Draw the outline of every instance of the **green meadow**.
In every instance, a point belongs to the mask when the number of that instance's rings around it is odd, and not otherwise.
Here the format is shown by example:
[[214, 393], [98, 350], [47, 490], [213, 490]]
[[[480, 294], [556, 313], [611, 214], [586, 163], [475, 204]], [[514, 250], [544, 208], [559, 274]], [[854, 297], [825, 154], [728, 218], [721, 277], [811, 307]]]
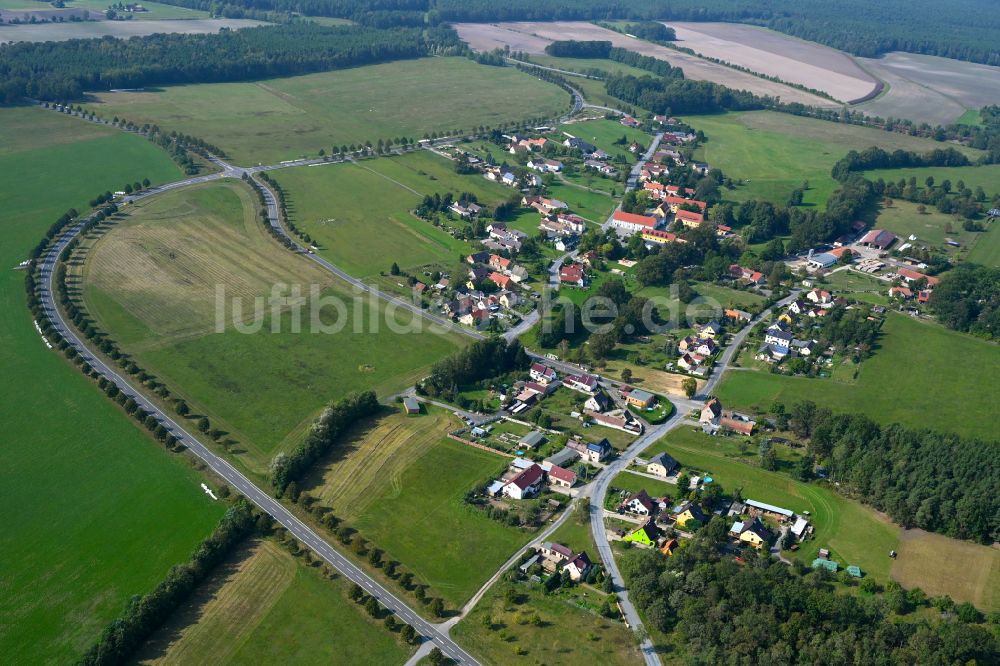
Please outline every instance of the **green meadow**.
[[951, 331], [936, 324], [917, 321], [901, 314], [889, 313], [873, 356], [862, 363], [857, 379], [850, 380], [791, 377], [750, 370], [727, 373], [715, 392], [726, 406], [767, 409], [774, 400], [788, 404], [803, 400], [811, 400], [836, 412], [861, 412], [882, 423], [899, 422], [911, 427], [927, 427], [971, 437], [1000, 439], [1000, 428], [995, 419], [969, 415], [990, 414], [995, 402], [995, 391], [990, 382], [1000, 371], [1000, 347], [996, 344]]
[[[766, 111], [755, 111], [684, 117], [685, 121], [706, 134], [708, 140], [695, 151], [695, 158], [722, 170], [730, 178], [744, 182], [732, 191], [725, 192], [726, 197], [735, 201], [759, 198], [785, 204], [791, 192], [808, 181], [810, 189], [805, 192], [804, 201], [805, 205], [822, 206], [838, 185], [831, 175], [832, 166], [850, 150], [862, 150], [871, 146], [892, 150], [898, 149], [925, 152], [942, 147], [941, 143], [932, 140], [874, 129]], [[958, 148], [970, 156], [978, 155], [978, 150]]]
[[62, 663], [75, 661], [132, 595], [150, 591], [172, 565], [186, 559], [196, 544], [213, 529], [223, 510], [199, 489], [199, 478], [182, 459], [172, 457], [137, 428], [59, 353], [46, 348], [35, 330], [24, 300], [23, 272], [13, 270], [59, 215], [72, 206], [82, 209], [95, 194], [147, 176], [154, 183], [178, 179], [181, 174], [165, 154], [146, 141], [34, 108], [0, 108], [0, 203], [2, 207], [0, 257], [5, 273], [0, 280], [0, 340], [4, 349], [0, 366], [0, 417], [5, 435], [0, 455], [7, 481], [0, 487], [0, 501], [6, 509], [5, 528], [0, 536], [0, 560], [3, 564], [0, 635], [0, 653], [11, 663]]
[[329, 153], [332, 147], [400, 137], [419, 139], [426, 133], [442, 133], [559, 115], [569, 107], [569, 95], [556, 86], [541, 81], [515, 69], [483, 66], [461, 57], [439, 57], [395, 62], [264, 81], [173, 86], [142, 92], [98, 93], [87, 107], [108, 118], [116, 116], [198, 136], [219, 147], [239, 164], [271, 163], [317, 154], [321, 148]]

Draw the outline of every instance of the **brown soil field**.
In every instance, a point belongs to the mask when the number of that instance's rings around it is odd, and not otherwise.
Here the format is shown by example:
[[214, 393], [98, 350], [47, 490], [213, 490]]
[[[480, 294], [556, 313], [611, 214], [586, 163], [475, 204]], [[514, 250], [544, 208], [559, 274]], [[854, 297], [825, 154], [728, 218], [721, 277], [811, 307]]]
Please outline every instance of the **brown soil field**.
[[581, 21], [551, 22], [512, 22], [487, 25], [479, 24], [455, 24], [461, 38], [478, 50], [487, 50], [508, 44], [512, 50], [519, 50], [531, 54], [542, 54], [547, 43], [558, 40], [609, 40], [613, 45], [667, 61], [671, 64], [683, 68], [686, 77], [692, 80], [707, 80], [738, 90], [746, 90], [757, 94], [779, 97], [786, 102], [797, 102], [824, 108], [838, 108], [840, 104], [780, 83], [774, 82], [690, 55], [648, 42], [628, 37], [620, 33]]
[[860, 63], [890, 86], [879, 98], [856, 107], [868, 113], [885, 117], [903, 117], [932, 124], [954, 122], [966, 109], [978, 109], [989, 104], [1000, 104], [1000, 67], [977, 64], [945, 58], [899, 52], [892, 52], [878, 59], [859, 58]]
[[223, 27], [235, 30], [242, 28], [265, 25], [261, 22], [247, 19], [179, 19], [175, 20], [143, 21], [102, 21], [47, 23], [11, 26], [0, 26], [0, 43], [58, 41], [77, 39], [99, 38], [109, 36], [126, 39], [135, 36], [144, 36], [156, 33], [202, 34], [219, 32]]
[[687, 47], [702, 55], [745, 67], [750, 70], [823, 91], [840, 101], [849, 102], [863, 98], [876, 88], [878, 81], [861, 67], [848, 55], [838, 50], [755, 26], [726, 23], [682, 23], [668, 23], [677, 32], [677, 46]]
[[957, 602], [970, 602], [983, 611], [989, 612], [1000, 608], [1000, 547], [992, 547], [954, 539], [917, 529], [901, 531], [898, 555], [891, 568], [891, 576], [906, 588], [919, 587], [930, 596], [948, 595]]

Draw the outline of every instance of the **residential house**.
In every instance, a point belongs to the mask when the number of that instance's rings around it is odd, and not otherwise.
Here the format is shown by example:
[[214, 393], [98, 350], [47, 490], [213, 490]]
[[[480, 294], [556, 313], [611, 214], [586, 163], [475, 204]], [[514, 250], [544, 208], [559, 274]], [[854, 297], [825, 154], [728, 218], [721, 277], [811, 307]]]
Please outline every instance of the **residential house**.
[[759, 549], [770, 541], [771, 535], [757, 516], [747, 521], [735, 521], [730, 530], [730, 535], [739, 541], [744, 543], [748, 543], [754, 548]]
[[[515, 307], [521, 300], [517, 293], [513, 291], [503, 291], [498, 298], [498, 302], [504, 307], [509, 309]], [[514, 276], [510, 276], [512, 281], [516, 282]]]
[[613, 449], [606, 438], [594, 443], [585, 443], [579, 440], [572, 439], [567, 444], [568, 447], [578, 452], [585, 461], [593, 463], [601, 462], [610, 455]]
[[508, 171], [503, 173], [502, 172], [500, 179], [503, 184], [514, 188], [517, 184], [517, 176], [512, 172]]
[[648, 192], [651, 198], [656, 200], [663, 199], [666, 195], [666, 186], [660, 182], [652, 181], [648, 181], [643, 184], [644, 191]]
[[676, 539], [667, 539], [661, 548], [661, 552], [665, 555], [672, 556], [674, 552], [677, 548], [679, 544]]
[[567, 488], [571, 488], [576, 483], [577, 477], [576, 473], [572, 471], [552, 464], [547, 471], [549, 481], [551, 485]]
[[641, 126], [641, 122], [629, 115], [624, 115], [620, 120], [621, 124], [627, 127], [636, 128]]
[[816, 304], [825, 305], [832, 303], [832, 297], [829, 291], [813, 288], [815, 289], [810, 290], [806, 296], [807, 299]]
[[675, 516], [676, 524], [683, 527], [693, 520], [703, 525], [708, 522], [708, 518], [697, 503], [692, 501], [688, 501], [674, 508], [673, 512]]
[[641, 237], [645, 241], [662, 245], [669, 243], [675, 242], [679, 239], [676, 234], [662, 230], [656, 229], [643, 229]]
[[643, 424], [630, 412], [626, 410], [616, 410], [606, 413], [602, 413], [586, 408], [585, 415], [592, 419], [595, 423], [635, 435], [641, 435], [644, 429]]
[[618, 505], [619, 511], [641, 516], [651, 516], [656, 512], [657, 504], [644, 489], [631, 495]]
[[533, 381], [546, 385], [557, 380], [557, 372], [552, 368], [540, 363], [533, 363], [529, 370], [529, 375]]
[[889, 290], [889, 298], [899, 298], [905, 300], [911, 299], [913, 295], [911, 290], [906, 287], [891, 287]]
[[751, 321], [752, 317], [751, 313], [737, 309], [727, 309], [724, 310], [724, 317], [738, 323]]
[[661, 453], [651, 458], [647, 463], [646, 468], [647, 473], [663, 477], [669, 476], [678, 466], [678, 462], [669, 455], [665, 453]]
[[723, 332], [723, 328], [719, 322], [715, 321], [711, 321], [700, 328], [700, 334], [704, 337], [715, 339], [714, 338]]
[[757, 286], [763, 285], [766, 280], [762, 273], [749, 268], [742, 267], [737, 264], [730, 265], [730, 275], [737, 280], [742, 280], [752, 285]]
[[612, 226], [627, 233], [634, 233], [649, 229], [655, 229], [660, 225], [655, 217], [651, 216], [641, 215], [619, 211], [615, 211], [612, 218]]
[[511, 269], [509, 274], [511, 279], [515, 284], [519, 284], [529, 279], [529, 273], [525, 267], [517, 265], [512, 268]]
[[556, 173], [561, 171], [563, 167], [562, 163], [560, 161], [548, 159], [538, 159], [528, 161], [527, 166], [530, 169], [543, 173]]
[[569, 137], [562, 143], [566, 147], [576, 149], [581, 151], [583, 154], [588, 155], [593, 153], [598, 149], [594, 145], [576, 137]]
[[458, 322], [466, 326], [478, 328], [484, 328], [489, 324], [490, 314], [487, 309], [481, 309], [477, 308], [459, 317]]
[[751, 436], [756, 424], [754, 421], [747, 419], [746, 420], [733, 417], [734, 416], [723, 416], [719, 421], [719, 427], [727, 429], [746, 436]]
[[593, 394], [598, 389], [599, 385], [597, 378], [587, 374], [579, 375], [567, 375], [563, 380], [563, 385], [573, 390], [588, 394]]
[[641, 389], [632, 389], [625, 397], [628, 404], [639, 409], [645, 410], [655, 403], [656, 398], [653, 394]]
[[509, 276], [494, 271], [488, 275], [488, 279], [502, 289], [510, 289], [513, 284], [513, 282]]
[[718, 425], [722, 414], [722, 407], [721, 403], [718, 399], [713, 397], [704, 405], [700, 413], [699, 422], [705, 424]]
[[576, 234], [581, 234], [586, 230], [587, 222], [584, 218], [574, 214], [566, 213], [557, 213], [557, 220], [561, 223], [567, 226], [570, 231]]
[[581, 287], [585, 286], [586, 275], [582, 264], [570, 264], [564, 265], [560, 268], [560, 283], [564, 285], [576, 286]]
[[507, 496], [518, 500], [527, 498], [536, 495], [543, 482], [544, 478], [544, 473], [541, 467], [536, 464], [532, 464], [531, 466], [525, 469], [512, 478], [503, 489], [503, 493]]
[[704, 357], [695, 353], [684, 353], [678, 358], [677, 363], [678, 367], [690, 373], [692, 373], [700, 369], [701, 365], [704, 360]]
[[618, 173], [616, 169], [607, 163], [590, 159], [592, 160], [585, 160], [584, 165], [585, 168], [589, 168], [597, 171], [612, 178], [617, 177]]
[[779, 347], [783, 349], [786, 355], [790, 348], [794, 336], [789, 332], [773, 327], [769, 327], [765, 332], [764, 343], [769, 346]]
[[940, 280], [935, 277], [929, 276], [907, 268], [899, 268], [896, 273], [908, 284], [921, 280], [926, 280], [926, 284], [930, 287], [936, 286]]
[[603, 391], [597, 391], [587, 399], [584, 405], [585, 410], [587, 410], [599, 413], [606, 411], [610, 406], [610, 399]]
[[510, 268], [513, 263], [512, 260], [495, 254], [490, 254], [488, 262], [490, 267], [497, 271], [508, 274]]
[[652, 519], [649, 519], [646, 523], [627, 534], [623, 539], [625, 541], [648, 547], [655, 546], [660, 536], [661, 532]]
[[572, 550], [565, 545], [553, 542], [544, 542], [539, 546], [538, 551], [543, 560], [543, 568], [550, 571], [555, 571], [565, 562], [569, 561], [573, 554]]
[[581, 552], [570, 558], [570, 559], [564, 566], [564, 570], [569, 572], [570, 579], [574, 581], [578, 581], [582, 579], [586, 576], [592, 565], [591, 561], [585, 552]]
[[464, 218], [472, 217], [481, 212], [482, 207], [474, 203], [471, 203], [467, 205], [463, 205], [459, 202], [455, 202], [448, 208], [453, 212]]
[[491, 255], [488, 252], [482, 251], [471, 254], [466, 257], [466, 263], [474, 266], [478, 264], [486, 263], [490, 258]]

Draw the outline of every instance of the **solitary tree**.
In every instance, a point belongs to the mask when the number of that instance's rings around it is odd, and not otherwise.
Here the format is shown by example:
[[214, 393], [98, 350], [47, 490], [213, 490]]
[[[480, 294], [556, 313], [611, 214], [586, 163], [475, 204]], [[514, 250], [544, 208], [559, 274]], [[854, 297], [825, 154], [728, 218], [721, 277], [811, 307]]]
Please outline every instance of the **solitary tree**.
[[682, 389], [689, 400], [694, 397], [697, 391], [697, 383], [695, 379], [691, 377], [687, 377], [682, 380]]

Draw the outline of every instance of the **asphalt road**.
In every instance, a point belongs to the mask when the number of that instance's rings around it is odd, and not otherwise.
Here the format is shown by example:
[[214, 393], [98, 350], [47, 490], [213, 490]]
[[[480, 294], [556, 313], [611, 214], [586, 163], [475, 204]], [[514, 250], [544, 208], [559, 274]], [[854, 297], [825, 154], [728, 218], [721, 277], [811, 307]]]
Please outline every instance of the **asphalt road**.
[[[347, 559], [318, 534], [267, 493], [253, 483], [226, 461], [214, 453], [181, 425], [151, 402], [124, 377], [107, 365], [87, 347], [66, 322], [56, 306], [54, 295], [55, 266], [58, 258], [71, 240], [80, 232], [84, 223], [80, 222], [69, 229], [45, 256], [41, 268], [41, 298], [48, 317], [63, 338], [72, 345], [84, 360], [138, 404], [140, 408], [153, 415], [167, 430], [232, 487], [268, 514], [326, 562], [349, 580], [359, 585], [397, 616], [435, 644], [446, 655], [461, 664], [478, 666], [479, 662], [459, 646], [433, 624], [417, 615], [409, 606]], [[202, 183], [205, 178], [190, 180]]]
[[[629, 596], [608, 539], [604, 518], [604, 503], [608, 487], [615, 476], [630, 465], [637, 455], [685, 421], [688, 410], [679, 408], [668, 420], [661, 424], [650, 427], [638, 438], [615, 460], [599, 473], [593, 484], [590, 505], [591, 530], [601, 559], [615, 584], [623, 612], [633, 629], [643, 635], [641, 619]], [[792, 301], [797, 295], [797, 291], [763, 312], [752, 320], [735, 335], [720, 358], [715, 371], [706, 383], [699, 397], [704, 398], [710, 395], [726, 370], [733, 357], [755, 324], [768, 317], [775, 307], [780, 307]], [[639, 644], [647, 666], [659, 666], [661, 661], [651, 641], [646, 637]]]

